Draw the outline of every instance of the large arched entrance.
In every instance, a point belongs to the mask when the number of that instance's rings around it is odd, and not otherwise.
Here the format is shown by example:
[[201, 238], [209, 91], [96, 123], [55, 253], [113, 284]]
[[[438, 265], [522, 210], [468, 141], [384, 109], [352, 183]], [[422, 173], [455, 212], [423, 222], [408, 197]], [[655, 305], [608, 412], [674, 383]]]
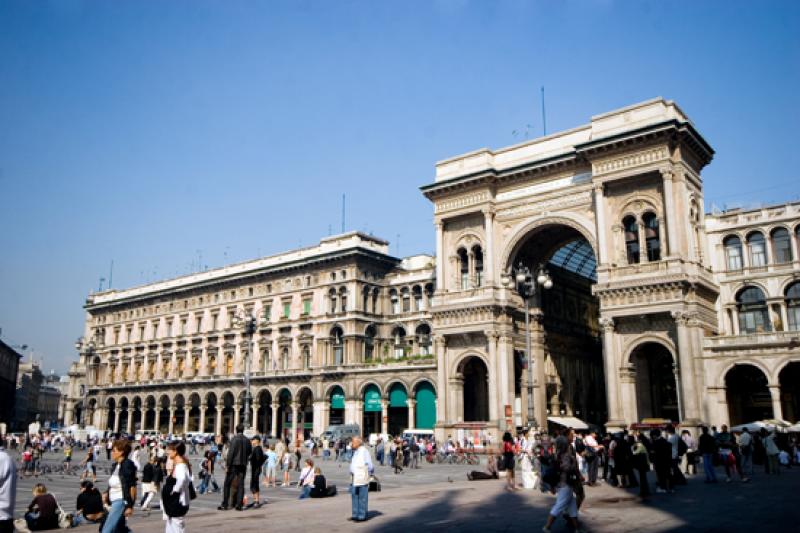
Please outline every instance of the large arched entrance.
[[415, 416], [414, 427], [417, 429], [433, 429], [436, 422], [436, 394], [433, 385], [427, 381], [422, 381], [416, 386], [415, 393]]
[[272, 397], [270, 391], [266, 390], [263, 390], [258, 393], [257, 398], [258, 403], [257, 418], [255, 426], [258, 433], [265, 434], [271, 434], [272, 428], [271, 422], [272, 416]]
[[221, 412], [221, 435], [227, 435], [235, 430], [235, 418], [236, 414], [234, 409], [235, 399], [233, 393], [229, 391], [227, 391], [222, 395], [221, 402], [223, 408]]
[[635, 374], [636, 400], [638, 419], [651, 418], [667, 419], [675, 422], [679, 421], [679, 412], [677, 390], [675, 377], [673, 356], [665, 346], [657, 342], [647, 342], [638, 346], [631, 352], [630, 361]]
[[278, 393], [277, 428], [277, 433], [276, 437], [284, 439], [290, 437], [291, 433], [291, 419], [292, 415], [291, 408], [292, 396], [290, 390], [283, 388]]
[[337, 425], [344, 424], [345, 406], [345, 396], [342, 387], [337, 385], [330, 390], [329, 397], [329, 408], [328, 425]]
[[114, 398], [109, 398], [106, 403], [107, 411], [106, 429], [112, 431], [114, 430], [114, 424], [116, 416], [116, 402]]
[[381, 433], [382, 425], [381, 421], [382, 411], [381, 393], [378, 387], [374, 384], [370, 384], [364, 389], [363, 402], [363, 435], [368, 436], [373, 433]]
[[188, 409], [188, 431], [193, 432], [200, 431], [199, 424], [200, 426], [200, 407], [201, 401], [199, 393], [192, 393], [189, 398]]
[[297, 425], [297, 434], [295, 438], [301, 438], [305, 440], [310, 437], [313, 431], [313, 396], [312, 392], [309, 388], [305, 387], [298, 392], [298, 413], [299, 419]]
[[408, 395], [405, 386], [400, 383], [395, 383], [390, 388], [388, 392], [387, 433], [393, 435], [400, 435], [403, 431], [409, 427]]
[[170, 404], [171, 406], [170, 398], [166, 395], [162, 395], [159, 400], [158, 410], [159, 408], [158, 417], [158, 424], [157, 432], [164, 434], [168, 433], [170, 416]]
[[[597, 279], [595, 254], [591, 244], [583, 233], [566, 224], [554, 223], [537, 227], [527, 233], [512, 250], [505, 265], [508, 276], [500, 276], [506, 287], [514, 289], [522, 296], [513, 317], [518, 334], [514, 336], [514, 352], [513, 385], [513, 416], [519, 425], [528, 425], [528, 383], [533, 382], [534, 417], [540, 426], [545, 425], [544, 417], [561, 415], [574, 416], [599, 425], [607, 421], [601, 340], [599, 324], [599, 301], [591, 290]], [[527, 353], [525, 318], [526, 302], [530, 310], [531, 355]], [[518, 274], [526, 269], [531, 275], [524, 280]]]
[[148, 396], [145, 401], [144, 428], [146, 430], [155, 429], [156, 405], [156, 399], [152, 396]]
[[483, 361], [478, 357], [472, 356], [463, 361], [460, 367], [460, 373], [463, 379], [463, 422], [485, 422], [489, 420], [488, 371]]
[[217, 404], [217, 395], [210, 391], [206, 396], [206, 409], [204, 425], [201, 429], [202, 432], [215, 434], [217, 433], [216, 424], [218, 415]]
[[800, 362], [790, 362], [780, 371], [779, 376], [780, 390], [783, 419], [796, 423], [800, 420]]
[[725, 377], [726, 391], [730, 424], [736, 425], [773, 418], [773, 412], [767, 377], [758, 367], [748, 364], [735, 365], [728, 371]]

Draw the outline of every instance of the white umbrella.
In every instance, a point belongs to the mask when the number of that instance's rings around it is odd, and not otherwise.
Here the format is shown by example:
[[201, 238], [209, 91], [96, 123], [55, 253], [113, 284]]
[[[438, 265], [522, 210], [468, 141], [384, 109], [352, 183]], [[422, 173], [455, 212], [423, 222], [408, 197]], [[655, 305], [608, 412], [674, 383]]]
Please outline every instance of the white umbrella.
[[788, 432], [796, 433], [800, 433], [800, 423], [794, 423], [796, 424], [790, 426], [785, 430]]

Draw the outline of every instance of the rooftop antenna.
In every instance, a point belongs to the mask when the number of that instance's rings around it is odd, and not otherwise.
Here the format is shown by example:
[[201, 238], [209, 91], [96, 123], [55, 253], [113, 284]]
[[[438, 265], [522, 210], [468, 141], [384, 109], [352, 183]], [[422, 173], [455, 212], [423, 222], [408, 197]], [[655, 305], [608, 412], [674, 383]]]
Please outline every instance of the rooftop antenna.
[[108, 282], [108, 289], [110, 290], [112, 287], [113, 272], [114, 260], [112, 259], [111, 261]]
[[341, 231], [343, 233], [345, 233], [345, 200], [346, 196], [343, 192], [342, 197], [342, 209], [341, 226], [342, 224]]
[[198, 262], [197, 264], [198, 268], [198, 272], [201, 272], [202, 270], [202, 250], [197, 249], [198, 258]]
[[543, 131], [543, 135], [546, 136], [547, 135], [546, 122], [545, 99], [545, 90], [544, 86], [541, 86], [541, 97], [542, 113]]

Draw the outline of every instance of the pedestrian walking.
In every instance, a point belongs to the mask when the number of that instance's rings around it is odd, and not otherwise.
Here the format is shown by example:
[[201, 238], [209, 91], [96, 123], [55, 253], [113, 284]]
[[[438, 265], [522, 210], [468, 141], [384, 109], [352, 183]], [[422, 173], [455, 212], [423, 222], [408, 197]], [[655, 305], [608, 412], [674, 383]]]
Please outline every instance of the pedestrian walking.
[[368, 496], [370, 477], [374, 472], [374, 466], [368, 450], [362, 444], [361, 436], [357, 436], [352, 438], [351, 448], [353, 452], [350, 468], [351, 480], [351, 497], [352, 507], [351, 516], [347, 519], [358, 522], [366, 521], [368, 514]]
[[717, 452], [717, 446], [716, 441], [713, 436], [709, 433], [709, 428], [705, 426], [701, 426], [701, 434], [698, 440], [698, 453], [700, 453], [703, 459], [703, 466], [705, 477], [705, 483], [716, 483], [717, 481], [714, 466], [714, 457]]
[[738, 439], [738, 444], [741, 457], [741, 474], [749, 479], [747, 476], [752, 476], [753, 472], [753, 438], [747, 427], [745, 427]]
[[649, 482], [647, 476], [650, 469], [649, 453], [645, 444], [645, 439], [644, 435], [640, 433], [632, 449], [633, 465], [637, 471], [639, 476], [638, 480], [640, 489], [639, 496], [644, 499], [650, 496]]
[[186, 525], [185, 518], [190, 506], [191, 498], [191, 482], [192, 476], [190, 466], [185, 456], [186, 450], [184, 441], [177, 441], [169, 444], [166, 451], [169, 462], [173, 465], [162, 490], [162, 513], [165, 524], [165, 533], [184, 533]]
[[503, 442], [503, 463], [506, 474], [507, 486], [507, 490], [517, 490], [515, 483], [515, 455], [514, 442], [510, 432], [505, 432], [502, 438]]
[[259, 482], [261, 470], [266, 458], [262, 447], [260, 438], [256, 436], [252, 438], [251, 443], [252, 449], [250, 457], [251, 476], [250, 481], [250, 489], [252, 494], [253, 500], [249, 506], [257, 508], [261, 508], [260, 495], [260, 487]]
[[658, 486], [655, 492], [660, 493], [673, 492], [671, 480], [671, 472], [673, 463], [672, 452], [672, 446], [664, 437], [659, 429], [653, 429], [651, 435], [653, 442], [654, 464]]
[[574, 492], [574, 486], [581, 482], [576, 458], [570, 450], [571, 446], [568, 440], [560, 436], [556, 441], [556, 455], [554, 460], [558, 466], [559, 478], [555, 488], [556, 501], [549, 512], [545, 526], [542, 528], [545, 533], [549, 533], [556, 519], [566, 513], [567, 519], [574, 531], [580, 531], [577, 518], [578, 508]]
[[[238, 511], [243, 510], [244, 488], [244, 480], [248, 461], [252, 451], [251, 442], [243, 435], [244, 428], [243, 424], [236, 425], [236, 434], [230, 442], [226, 459], [226, 474], [223, 489], [223, 500], [217, 510], [228, 510], [231, 506], [230, 498], [234, 495], [233, 507]], [[231, 489], [235, 484], [235, 494], [231, 495]]]
[[136, 499], [136, 467], [128, 457], [131, 452], [131, 443], [127, 440], [116, 440], [112, 446], [111, 456], [114, 463], [112, 473], [108, 481], [108, 503], [110, 508], [100, 533], [113, 533], [119, 530], [126, 530], [126, 519], [132, 516]]
[[278, 458], [272, 446], [270, 446], [267, 451], [266, 454], [265, 478], [264, 483], [268, 488], [271, 482], [272, 487], [276, 487], [276, 470]]

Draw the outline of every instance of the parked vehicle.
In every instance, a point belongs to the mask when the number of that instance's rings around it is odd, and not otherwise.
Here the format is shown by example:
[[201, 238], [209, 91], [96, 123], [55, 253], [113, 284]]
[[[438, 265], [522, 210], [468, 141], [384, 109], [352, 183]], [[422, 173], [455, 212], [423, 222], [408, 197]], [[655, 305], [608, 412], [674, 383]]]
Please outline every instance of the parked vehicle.
[[322, 438], [326, 438], [330, 441], [334, 441], [342, 439], [342, 438], [347, 439], [357, 436], [361, 434], [359, 425], [355, 424], [346, 424], [342, 425], [332, 425], [322, 434]]

